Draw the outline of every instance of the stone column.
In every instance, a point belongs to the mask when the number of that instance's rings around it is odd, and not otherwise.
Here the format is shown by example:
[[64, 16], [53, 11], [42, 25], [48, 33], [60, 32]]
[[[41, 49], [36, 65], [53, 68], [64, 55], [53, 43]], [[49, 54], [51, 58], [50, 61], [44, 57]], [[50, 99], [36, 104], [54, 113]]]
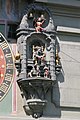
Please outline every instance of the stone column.
[[50, 66], [51, 78], [52, 80], [56, 80], [55, 69], [55, 39], [51, 38], [50, 47], [51, 45], [50, 54]]
[[22, 78], [26, 78], [27, 74], [27, 64], [26, 66], [27, 62], [26, 64], [27, 58], [26, 52], [27, 54], [26, 50], [27, 52], [26, 47], [26, 40], [27, 38], [25, 36], [23, 43], [23, 53], [21, 57], [22, 58], [21, 65], [22, 65], [21, 70], [21, 76]]

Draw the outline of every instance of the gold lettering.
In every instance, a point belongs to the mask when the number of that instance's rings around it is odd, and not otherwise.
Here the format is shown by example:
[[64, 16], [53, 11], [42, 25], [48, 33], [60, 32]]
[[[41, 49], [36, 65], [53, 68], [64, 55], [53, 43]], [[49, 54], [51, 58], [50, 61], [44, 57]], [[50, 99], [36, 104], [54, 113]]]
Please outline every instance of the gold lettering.
[[7, 80], [5, 84], [4, 82], [3, 84], [8, 87], [10, 85], [7, 84]]
[[13, 76], [12, 75], [7, 73], [5, 77], [5, 80], [10, 81], [11, 81]]
[[2, 84], [0, 88], [1, 91], [5, 93], [7, 90], [8, 88], [9, 87], [4, 84]]
[[9, 53], [4, 56], [7, 58], [12, 57], [11, 53]]
[[6, 69], [13, 69], [13, 64], [7, 64], [6, 67]]
[[3, 50], [7, 48], [8, 48], [8, 45], [5, 40], [4, 42], [2, 42], [1, 46]]

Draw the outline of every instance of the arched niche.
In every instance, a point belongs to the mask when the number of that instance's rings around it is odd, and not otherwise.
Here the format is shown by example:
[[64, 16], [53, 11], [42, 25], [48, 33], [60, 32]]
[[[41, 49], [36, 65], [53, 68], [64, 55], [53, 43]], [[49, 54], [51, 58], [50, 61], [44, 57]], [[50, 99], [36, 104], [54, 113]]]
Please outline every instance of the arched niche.
[[51, 38], [50, 40], [46, 34], [36, 33], [34, 33], [32, 34], [27, 38], [26, 39], [26, 45], [27, 55], [27, 59], [32, 59], [33, 53], [33, 46], [37, 47], [36, 46], [42, 47], [40, 46], [42, 46], [44, 50], [46, 50], [46, 46], [49, 46], [51, 41]]

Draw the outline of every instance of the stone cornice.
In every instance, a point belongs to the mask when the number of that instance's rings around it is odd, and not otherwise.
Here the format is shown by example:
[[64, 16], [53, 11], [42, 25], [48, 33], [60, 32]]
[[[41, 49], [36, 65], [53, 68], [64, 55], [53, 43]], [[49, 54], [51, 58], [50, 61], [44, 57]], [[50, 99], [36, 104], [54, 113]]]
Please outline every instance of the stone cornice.
[[61, 5], [62, 5], [66, 6], [64, 5], [69, 6], [76, 7], [80, 7], [80, 1], [78, 0], [70, 0], [72, 1], [66, 0], [55, 0], [57, 1], [53, 0], [35, 0], [36, 2], [40, 2], [51, 3]]
[[61, 26], [57, 26], [57, 32], [61, 32], [70, 33], [76, 34], [80, 34], [80, 29], [78, 28], [67, 27]]

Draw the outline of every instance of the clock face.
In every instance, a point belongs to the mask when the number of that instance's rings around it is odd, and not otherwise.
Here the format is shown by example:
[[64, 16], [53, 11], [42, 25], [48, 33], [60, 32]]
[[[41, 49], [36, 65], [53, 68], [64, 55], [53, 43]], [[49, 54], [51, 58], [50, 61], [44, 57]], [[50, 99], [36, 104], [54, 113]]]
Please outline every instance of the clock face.
[[4, 53], [1, 47], [0, 48], [0, 87], [3, 82], [6, 70], [6, 62], [5, 58]]
[[14, 69], [14, 65], [12, 52], [8, 43], [4, 36], [0, 33], [0, 102], [8, 92], [12, 83], [13, 79]]

